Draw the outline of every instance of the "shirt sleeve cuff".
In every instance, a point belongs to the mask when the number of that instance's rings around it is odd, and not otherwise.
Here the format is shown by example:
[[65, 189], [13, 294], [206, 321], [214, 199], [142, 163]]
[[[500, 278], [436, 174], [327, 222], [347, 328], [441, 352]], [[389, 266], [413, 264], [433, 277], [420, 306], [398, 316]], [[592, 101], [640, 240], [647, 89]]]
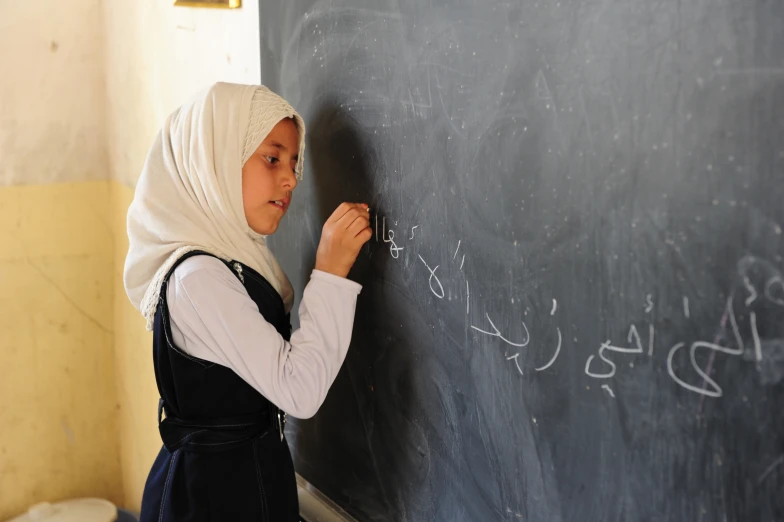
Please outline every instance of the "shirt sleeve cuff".
[[362, 288], [360, 284], [340, 276], [319, 270], [314, 269], [311, 275], [311, 280], [317, 280], [327, 282], [348, 290], [352, 290], [359, 294]]

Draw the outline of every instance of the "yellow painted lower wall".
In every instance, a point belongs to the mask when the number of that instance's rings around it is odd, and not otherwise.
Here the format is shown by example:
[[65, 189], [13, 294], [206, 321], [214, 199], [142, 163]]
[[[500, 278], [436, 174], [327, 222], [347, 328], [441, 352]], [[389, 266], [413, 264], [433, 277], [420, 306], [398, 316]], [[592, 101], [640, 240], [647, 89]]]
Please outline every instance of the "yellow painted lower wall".
[[116, 301], [115, 280], [112, 273], [114, 232], [111, 200], [112, 186], [109, 182], [0, 187], [0, 351], [3, 363], [0, 369], [0, 521], [9, 518], [36, 502], [86, 496], [100, 496], [122, 505], [124, 500], [118, 441], [118, 405], [116, 385], [113, 305]]
[[152, 334], [146, 331], [145, 322], [141, 315], [130, 303], [125, 293], [122, 278], [123, 266], [128, 246], [126, 230], [126, 214], [133, 197], [133, 189], [114, 181], [111, 186], [112, 228], [115, 240], [113, 280], [115, 289], [114, 320], [117, 387], [118, 400], [121, 406], [118, 417], [120, 458], [122, 470], [125, 505], [128, 509], [139, 511], [142, 492], [151, 465], [161, 446], [157, 425], [157, 406], [159, 396], [155, 381], [152, 359]]
[[0, 352], [3, 362], [0, 368], [0, 521], [17, 515], [34, 503], [86, 496], [105, 498], [124, 508], [139, 511], [146, 476], [161, 445], [157, 427], [157, 394], [152, 361], [152, 335], [145, 330], [143, 318], [126, 298], [122, 279], [123, 265], [128, 246], [125, 218], [134, 190], [114, 181], [0, 188]]

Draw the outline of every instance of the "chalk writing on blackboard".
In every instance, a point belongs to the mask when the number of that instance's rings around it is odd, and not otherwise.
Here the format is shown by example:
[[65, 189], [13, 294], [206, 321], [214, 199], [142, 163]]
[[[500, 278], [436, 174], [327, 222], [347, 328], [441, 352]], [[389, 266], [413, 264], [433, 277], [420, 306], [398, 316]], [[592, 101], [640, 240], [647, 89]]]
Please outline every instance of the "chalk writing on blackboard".
[[[434, 272], [439, 268], [438, 264], [435, 268], [431, 269], [425, 260], [419, 254], [419, 258], [425, 266], [430, 273], [429, 284], [430, 288], [434, 295], [440, 299], [443, 299], [444, 295], [444, 289], [440, 281]], [[434, 279], [438, 286], [438, 293], [433, 285], [433, 281]]]
[[493, 332], [486, 331], [471, 325], [471, 328], [481, 333], [491, 336], [497, 337], [506, 343], [512, 346], [519, 347], [524, 347], [528, 345], [530, 341], [530, 335], [526, 326], [525, 322], [521, 322], [526, 334], [525, 339], [522, 343], [518, 343], [511, 341], [503, 336], [490, 318], [488, 314], [485, 314], [486, 319], [490, 324]]
[[[738, 324], [733, 303], [733, 294], [727, 300], [722, 321], [722, 329], [727, 320], [731, 323], [735, 347], [719, 344], [719, 336], [712, 343], [701, 339], [690, 343], [679, 342], [671, 346], [667, 354], [666, 365], [669, 376], [680, 387], [705, 397], [723, 397], [723, 389], [710, 375], [715, 354], [735, 356], [745, 354], [746, 348]], [[609, 339], [601, 343], [596, 354], [589, 355], [585, 362], [584, 372], [589, 378], [605, 380], [616, 376], [618, 369], [617, 361], [610, 354], [622, 356], [646, 354], [650, 357], [654, 356], [656, 333], [654, 323], [648, 322], [647, 342], [644, 343], [636, 324], [630, 324], [627, 336], [627, 346], [614, 345]], [[747, 255], [738, 262], [738, 272], [747, 294], [742, 302], [748, 307], [765, 298], [768, 302], [784, 307], [784, 279], [778, 269], [767, 261]], [[521, 321], [524, 337], [520, 340], [511, 340], [496, 326], [489, 314], [484, 314], [490, 329], [469, 324], [470, 328], [479, 334], [498, 339], [511, 346], [521, 348], [529, 345], [531, 338], [526, 322]], [[763, 362], [762, 343], [757, 322], [758, 318], [756, 311], [748, 310], [749, 336], [753, 342], [753, 357], [757, 364]], [[439, 299], [444, 299], [445, 290], [441, 280], [436, 273], [440, 265], [431, 268], [422, 256], [417, 254], [429, 274], [428, 281], [431, 292]], [[386, 228], [386, 218], [382, 216], [380, 240], [389, 244], [390, 255], [396, 259], [403, 248], [396, 245], [394, 231]], [[690, 367], [700, 380], [688, 378], [686, 368], [676, 368], [675, 361], [679, 352], [688, 346]], [[550, 361], [534, 370], [542, 371], [552, 367], [556, 362], [562, 349], [563, 337], [560, 327], [556, 327], [557, 343]], [[704, 369], [698, 365], [696, 353], [701, 350], [711, 351], [708, 366]], [[470, 283], [466, 275], [465, 284], [466, 315], [470, 315], [471, 305]], [[684, 318], [691, 319], [691, 306], [688, 296], [682, 296], [682, 306]], [[654, 307], [653, 294], [649, 293], [645, 299], [644, 313], [650, 314]], [[505, 358], [514, 362], [519, 374], [523, 375], [518, 352]], [[456, 248], [451, 254], [452, 260], [456, 260], [462, 245], [462, 240], [458, 240]], [[601, 386], [611, 398], [616, 398], [613, 390], [606, 384]], [[551, 317], [555, 314], [558, 308], [557, 300], [552, 298]], [[751, 279], [751, 273], [757, 278], [765, 280], [758, 288]], [[414, 239], [417, 226], [411, 227], [410, 241]], [[467, 255], [463, 252], [460, 265], [461, 271]], [[376, 218], [377, 237], [378, 242], [378, 218]]]

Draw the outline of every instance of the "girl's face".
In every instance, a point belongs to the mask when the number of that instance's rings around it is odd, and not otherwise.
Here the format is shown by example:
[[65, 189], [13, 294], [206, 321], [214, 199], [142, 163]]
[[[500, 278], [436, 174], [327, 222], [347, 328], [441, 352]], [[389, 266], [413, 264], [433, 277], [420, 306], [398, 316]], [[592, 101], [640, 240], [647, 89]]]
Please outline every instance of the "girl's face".
[[242, 168], [242, 193], [245, 216], [251, 229], [260, 234], [269, 235], [275, 232], [290, 203], [293, 191], [297, 185], [295, 170], [298, 161], [299, 143], [299, 135], [294, 120], [287, 118], [279, 122], [250, 157]]

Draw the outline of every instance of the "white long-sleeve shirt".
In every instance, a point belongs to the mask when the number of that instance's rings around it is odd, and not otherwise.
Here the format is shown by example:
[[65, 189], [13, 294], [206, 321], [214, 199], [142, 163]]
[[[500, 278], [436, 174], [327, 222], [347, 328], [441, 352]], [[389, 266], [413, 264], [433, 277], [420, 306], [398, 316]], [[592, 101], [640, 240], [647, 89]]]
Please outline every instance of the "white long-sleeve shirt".
[[299, 310], [300, 328], [293, 333], [290, 342], [286, 342], [271, 324], [266, 321], [240, 281], [222, 261], [210, 256], [194, 256], [182, 262], [170, 277], [167, 294], [171, 328], [174, 342], [177, 348], [192, 356], [230, 368], [265, 397], [281, 409], [296, 418], [311, 418], [322, 404], [345, 358], [351, 338], [357, 298], [362, 285], [336, 275], [314, 270], [304, 292]]

